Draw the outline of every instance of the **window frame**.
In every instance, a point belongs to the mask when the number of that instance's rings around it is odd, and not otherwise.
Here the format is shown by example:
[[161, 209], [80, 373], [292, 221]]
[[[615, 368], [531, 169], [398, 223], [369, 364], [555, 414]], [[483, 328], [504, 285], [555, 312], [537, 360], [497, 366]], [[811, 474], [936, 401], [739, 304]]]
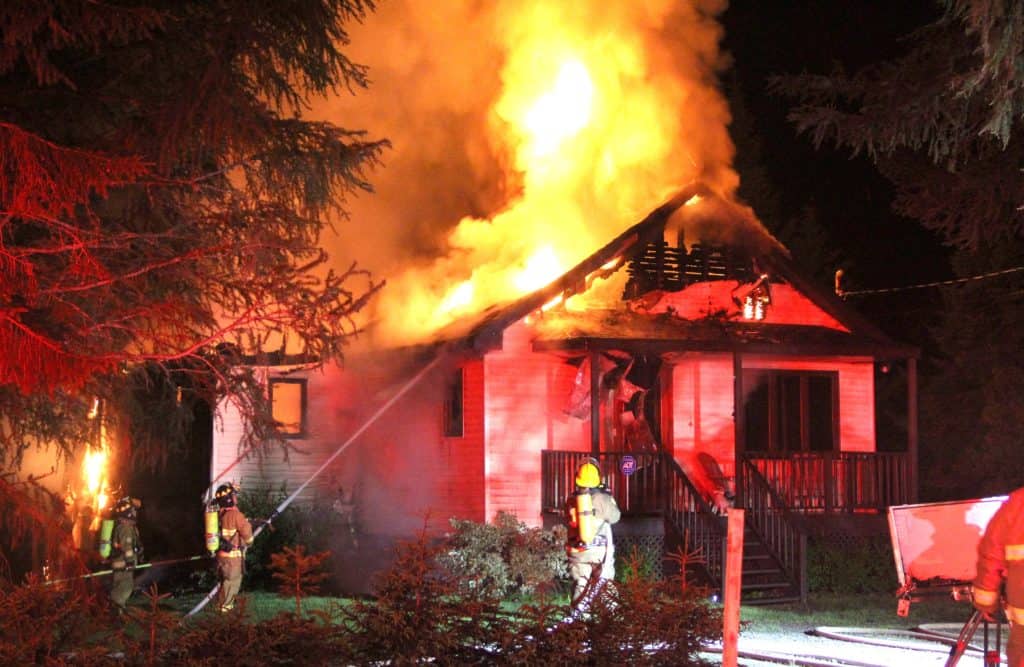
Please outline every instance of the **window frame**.
[[[763, 452], [786, 455], [799, 453], [840, 452], [839, 370], [808, 370], [757, 368], [743, 369], [743, 387], [750, 387], [751, 392], [744, 407], [744, 451]], [[831, 420], [830, 429], [831, 448], [827, 449], [816, 448], [811, 439], [811, 399], [810, 382], [811, 378], [824, 378], [829, 380]], [[757, 380], [763, 375], [767, 391], [767, 415], [765, 448], [754, 448], [752, 438], [749, 398], [754, 390], [763, 384]], [[790, 419], [783, 421], [785, 409], [781, 395], [783, 380], [799, 378], [797, 397], [798, 416], [796, 420]], [[790, 439], [786, 437], [785, 428], [792, 425], [797, 420], [799, 449], [789, 448]]]
[[442, 410], [442, 436], [446, 438], [460, 438], [465, 437], [465, 373], [463, 367], [458, 367], [449, 377], [446, 382]]
[[300, 385], [299, 427], [297, 432], [288, 432], [275, 427], [275, 431], [278, 436], [287, 439], [301, 439], [306, 437], [308, 432], [308, 413], [307, 409], [308, 399], [308, 380], [304, 378], [270, 377], [268, 381], [268, 397], [270, 405], [271, 419], [277, 423], [274, 413], [274, 386], [280, 384], [289, 384]]

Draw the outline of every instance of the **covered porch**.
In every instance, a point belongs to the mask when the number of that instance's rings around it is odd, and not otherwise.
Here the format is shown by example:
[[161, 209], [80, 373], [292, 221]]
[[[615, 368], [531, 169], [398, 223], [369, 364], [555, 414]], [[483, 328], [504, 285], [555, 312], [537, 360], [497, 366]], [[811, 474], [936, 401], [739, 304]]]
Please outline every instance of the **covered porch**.
[[[823, 452], [804, 452], [785, 454], [748, 452], [741, 455], [742, 465], [737, 465], [736, 506], [746, 507], [745, 491], [750, 486], [742, 480], [743, 474], [753, 471], [765, 480], [787, 510], [801, 514], [883, 514], [890, 505], [908, 504], [914, 501], [911, 485], [909, 455], [905, 453]], [[694, 487], [685, 497], [671, 498], [672, 479], [678, 466], [668, 455], [659, 453], [600, 452], [596, 454], [581, 452], [543, 451], [542, 456], [542, 512], [561, 512], [566, 498], [573, 492], [576, 465], [591, 455], [600, 461], [608, 486], [625, 516], [664, 514], [674, 502], [676, 509], [696, 510], [701, 499], [710, 508], [708, 501]]]
[[[887, 507], [912, 502], [908, 454], [892, 453], [821, 452], [786, 456], [748, 453], [738, 455], [735, 506], [746, 510], [742, 596], [751, 603], [807, 600], [807, 547], [810, 522], [837, 523], [870, 519], [873, 524], [884, 519]], [[680, 551], [698, 554], [698, 562], [712, 588], [721, 588], [725, 573], [726, 519], [714, 504], [700, 492], [673, 457], [666, 453], [595, 452], [542, 451], [542, 510], [549, 519], [562, 518], [566, 499], [575, 489], [575, 472], [579, 463], [591, 455], [599, 460], [607, 485], [621, 509], [625, 523], [657, 521], [664, 529], [662, 541], [665, 554]]]

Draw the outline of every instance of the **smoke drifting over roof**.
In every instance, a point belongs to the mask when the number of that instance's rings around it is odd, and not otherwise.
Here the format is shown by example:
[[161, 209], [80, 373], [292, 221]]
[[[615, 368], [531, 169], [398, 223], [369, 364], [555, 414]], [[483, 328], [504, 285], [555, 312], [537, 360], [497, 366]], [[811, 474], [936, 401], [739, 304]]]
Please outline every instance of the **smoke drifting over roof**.
[[[727, 63], [718, 46], [723, 32], [715, 18], [727, 7], [725, 0], [656, 0], [625, 2], [514, 0], [491, 2], [397, 0], [383, 3], [364, 25], [352, 27], [352, 44], [345, 50], [353, 60], [369, 67], [372, 88], [354, 95], [342, 94], [315, 107], [314, 115], [392, 141], [383, 166], [370, 175], [377, 192], [350, 201], [351, 220], [340, 223], [330, 251], [340, 266], [355, 260], [388, 283], [369, 316], [374, 339], [380, 342], [410, 342], [461, 316], [542, 285], [638, 220], [680, 187], [697, 179], [729, 198], [739, 181], [731, 166], [734, 150], [727, 128], [731, 115], [717, 85], [717, 75]], [[522, 272], [535, 272], [542, 259], [550, 264], [533, 283], [520, 281]]]

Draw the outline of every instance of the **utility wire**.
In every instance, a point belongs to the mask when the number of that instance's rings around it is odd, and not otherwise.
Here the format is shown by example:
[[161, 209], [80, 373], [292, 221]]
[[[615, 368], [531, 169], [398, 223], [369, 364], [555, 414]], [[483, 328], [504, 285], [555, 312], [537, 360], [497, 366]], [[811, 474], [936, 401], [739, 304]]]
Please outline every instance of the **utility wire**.
[[864, 290], [848, 290], [837, 289], [837, 295], [843, 298], [850, 296], [856, 296], [870, 294], [888, 293], [902, 291], [958, 284], [990, 278], [1017, 272], [1024, 271], [1024, 266], [1016, 267], [958, 279], [953, 279], [899, 287]]

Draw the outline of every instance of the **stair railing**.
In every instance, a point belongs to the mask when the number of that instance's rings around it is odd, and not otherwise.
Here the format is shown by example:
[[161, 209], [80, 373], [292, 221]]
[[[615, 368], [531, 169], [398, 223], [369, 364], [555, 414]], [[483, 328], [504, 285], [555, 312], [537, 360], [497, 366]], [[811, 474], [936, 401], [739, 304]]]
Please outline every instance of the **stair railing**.
[[723, 518], [716, 515], [710, 505], [696, 488], [673, 457], [667, 454], [661, 454], [662, 468], [665, 472], [664, 487], [666, 491], [664, 512], [671, 525], [678, 531], [680, 536], [685, 536], [687, 543], [684, 547], [691, 552], [698, 551], [713, 587], [721, 588], [724, 575], [725, 523]]
[[795, 591], [799, 592], [802, 602], [807, 598], [806, 553], [806, 535], [796, 527], [793, 515], [780, 495], [776, 492], [757, 468], [747, 457], [741, 455], [737, 481], [740, 500], [745, 510], [745, 523], [761, 540], [767, 550], [776, 561]]

